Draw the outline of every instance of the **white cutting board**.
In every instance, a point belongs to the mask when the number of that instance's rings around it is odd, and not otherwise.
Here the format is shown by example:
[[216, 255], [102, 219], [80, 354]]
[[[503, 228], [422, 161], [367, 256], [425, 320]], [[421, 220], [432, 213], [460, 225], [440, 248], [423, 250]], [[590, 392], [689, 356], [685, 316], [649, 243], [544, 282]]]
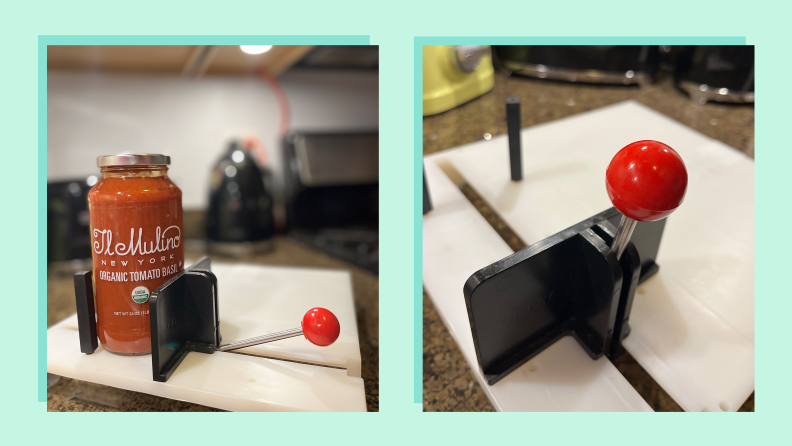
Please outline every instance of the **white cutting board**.
[[423, 277], [424, 285], [438, 312], [495, 409], [499, 411], [648, 411], [652, 410], [606, 357], [593, 361], [572, 337], [563, 338], [494, 385], [487, 384], [478, 365], [462, 290], [463, 284], [473, 272], [512, 253], [508, 246], [436, 164], [446, 162], [453, 152], [446, 151], [425, 158], [426, 176], [435, 209], [423, 217]]
[[336, 270], [283, 267], [265, 267], [256, 265], [212, 263], [211, 269], [217, 278], [220, 325], [223, 344], [298, 327], [305, 313], [313, 307], [323, 307], [333, 312], [339, 320], [341, 330], [338, 340], [329, 347], [317, 347], [301, 336], [237, 350], [242, 353], [303, 362], [345, 369], [351, 377], [361, 377], [361, 359], [350, 272]]
[[632, 332], [623, 345], [685, 411], [735, 411], [754, 389], [753, 270], [753, 160], [730, 148], [633, 101], [629, 101], [522, 130], [524, 181], [510, 182], [507, 140], [505, 136], [455, 149], [446, 156], [455, 169], [526, 243], [531, 244], [610, 207], [604, 185], [606, 167], [615, 153], [628, 143], [642, 139], [657, 139], [676, 149], [685, 161], [690, 178], [684, 204], [669, 218], [658, 255], [659, 273], [640, 286], [636, 294], [631, 316]]
[[[230, 352], [216, 352], [212, 355], [190, 352], [166, 383], [152, 381], [151, 356], [127, 357], [110, 354], [101, 347], [91, 356], [80, 353], [76, 314], [47, 330], [47, 372], [53, 374], [234, 411], [366, 411], [364, 383], [360, 376], [360, 355], [349, 274], [343, 271], [214, 263], [211, 269], [218, 279], [218, 295], [223, 344], [246, 336], [247, 331], [255, 331], [251, 336], [266, 334], [268, 328], [282, 325], [286, 328], [298, 327], [303, 314], [313, 306], [324, 306], [335, 313], [341, 325], [341, 334], [335, 345], [324, 348], [315, 346], [301, 337], [277, 342], [293, 341], [294, 350], [245, 349], [249, 354]], [[249, 316], [266, 314], [261, 320]], [[257, 357], [250, 354], [265, 355], [271, 358]], [[270, 357], [284, 358], [290, 361], [277, 360]]]

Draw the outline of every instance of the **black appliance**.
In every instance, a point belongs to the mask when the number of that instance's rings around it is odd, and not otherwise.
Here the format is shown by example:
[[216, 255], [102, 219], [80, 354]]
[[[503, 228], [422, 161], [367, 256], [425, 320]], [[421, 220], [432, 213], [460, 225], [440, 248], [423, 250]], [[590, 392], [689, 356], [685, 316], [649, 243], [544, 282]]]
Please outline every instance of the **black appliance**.
[[91, 259], [90, 217], [88, 207], [87, 195], [98, 179], [95, 175], [90, 177], [64, 181], [51, 182], [47, 183], [47, 263], [78, 259]]
[[207, 217], [207, 235], [209, 250], [217, 253], [236, 256], [266, 251], [272, 248], [272, 238], [274, 234], [274, 228], [272, 208], [273, 202], [271, 188], [265, 183], [268, 177], [268, 171], [259, 168], [249, 150], [240, 141], [232, 141], [227, 150], [215, 165], [210, 177], [210, 196]]
[[625, 85], [650, 83], [654, 80], [659, 68], [661, 56], [659, 46], [603, 46], [492, 46], [495, 62], [501, 67], [516, 74], [543, 79], [588, 83]]
[[688, 46], [682, 48], [678, 55], [674, 77], [677, 87], [688, 94], [692, 100], [702, 105], [710, 101], [734, 103], [754, 103], [754, 46]]
[[335, 133], [319, 132], [292, 132], [283, 140], [284, 180], [284, 189], [287, 231], [290, 236], [371, 271], [378, 272], [378, 248], [379, 198], [378, 178], [379, 166], [378, 153], [378, 132]]

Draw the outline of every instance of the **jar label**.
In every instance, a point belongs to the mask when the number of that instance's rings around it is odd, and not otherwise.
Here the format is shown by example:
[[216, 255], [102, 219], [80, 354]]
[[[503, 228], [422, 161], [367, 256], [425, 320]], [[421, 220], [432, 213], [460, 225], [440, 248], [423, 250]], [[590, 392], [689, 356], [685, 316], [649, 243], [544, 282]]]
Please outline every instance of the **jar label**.
[[145, 303], [148, 299], [150, 294], [148, 288], [144, 286], [137, 286], [132, 292], [132, 300], [136, 303], [140, 304]]
[[183, 270], [182, 220], [181, 191], [164, 175], [130, 169], [106, 175], [94, 185], [89, 195], [94, 290], [98, 338], [107, 350], [116, 353], [145, 353], [151, 351], [150, 312], [151, 293], [168, 280]]

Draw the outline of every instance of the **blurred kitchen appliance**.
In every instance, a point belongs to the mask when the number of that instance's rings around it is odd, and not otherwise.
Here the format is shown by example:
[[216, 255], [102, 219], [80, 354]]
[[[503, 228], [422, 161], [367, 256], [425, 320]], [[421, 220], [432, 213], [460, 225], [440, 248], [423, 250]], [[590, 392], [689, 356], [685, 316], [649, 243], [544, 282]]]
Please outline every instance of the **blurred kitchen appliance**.
[[378, 176], [379, 167], [378, 152], [378, 132], [343, 133], [292, 132], [283, 141], [283, 157], [285, 169], [284, 188], [286, 215], [286, 224], [289, 235], [333, 255], [375, 272], [378, 272], [378, 247], [379, 199]]
[[88, 178], [51, 182], [47, 184], [47, 263], [67, 260], [91, 258], [90, 217], [88, 209], [87, 195], [97, 180], [96, 175]]
[[272, 207], [273, 203], [271, 189], [265, 182], [268, 172], [259, 168], [249, 150], [239, 141], [232, 141], [226, 152], [215, 165], [210, 178], [210, 190], [209, 209], [207, 215], [207, 237], [210, 252], [236, 256], [271, 250], [274, 231]]
[[378, 46], [366, 45], [362, 46], [348, 45], [324, 45], [320, 46], [316, 46], [294, 65], [295, 68], [349, 70], [374, 70], [378, 69], [379, 55]]
[[692, 100], [702, 105], [709, 101], [736, 103], [754, 103], [754, 46], [688, 46], [682, 48], [677, 58], [677, 62], [674, 76], [677, 87], [687, 93]]
[[616, 84], [625, 85], [650, 83], [658, 71], [661, 55], [658, 46], [492, 46], [496, 61], [507, 70], [520, 75], [543, 79], [602, 84]]
[[491, 90], [494, 85], [492, 58], [489, 46], [481, 45], [428, 45], [423, 47], [423, 116], [437, 114], [446, 111], [471, 100]]

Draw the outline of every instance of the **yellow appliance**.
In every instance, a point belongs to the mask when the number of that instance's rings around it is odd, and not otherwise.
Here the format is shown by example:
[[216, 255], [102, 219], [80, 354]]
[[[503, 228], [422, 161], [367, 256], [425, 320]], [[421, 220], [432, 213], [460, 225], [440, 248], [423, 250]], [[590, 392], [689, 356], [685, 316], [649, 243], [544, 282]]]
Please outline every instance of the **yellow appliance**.
[[423, 46], [423, 115], [427, 116], [437, 114], [448, 110], [484, 94], [492, 89], [494, 84], [494, 72], [491, 54], [489, 46], [479, 45], [440, 45], [430, 46]]

